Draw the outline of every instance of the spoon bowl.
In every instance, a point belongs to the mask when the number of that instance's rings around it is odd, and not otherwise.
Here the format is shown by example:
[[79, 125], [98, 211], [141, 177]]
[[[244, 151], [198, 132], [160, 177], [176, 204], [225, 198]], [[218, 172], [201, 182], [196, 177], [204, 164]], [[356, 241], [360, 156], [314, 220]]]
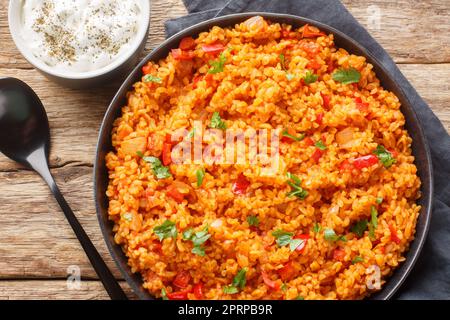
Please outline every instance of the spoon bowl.
[[47, 116], [43, 105], [36, 93], [26, 84], [18, 79], [10, 78], [0, 78], [0, 152], [11, 159], [38, 172], [48, 185], [64, 213], [67, 219], [109, 295], [113, 300], [125, 300], [127, 297], [87, 235], [71, 209], [63, 197], [50, 172], [48, 165], [48, 160], [50, 144], [50, 130]]
[[0, 79], [0, 151], [13, 160], [30, 168], [29, 156], [39, 149], [43, 149], [46, 159], [48, 158], [50, 139], [50, 131], [47, 116], [44, 108], [40, 100], [34, 91], [26, 84], [18, 79], [10, 78]]

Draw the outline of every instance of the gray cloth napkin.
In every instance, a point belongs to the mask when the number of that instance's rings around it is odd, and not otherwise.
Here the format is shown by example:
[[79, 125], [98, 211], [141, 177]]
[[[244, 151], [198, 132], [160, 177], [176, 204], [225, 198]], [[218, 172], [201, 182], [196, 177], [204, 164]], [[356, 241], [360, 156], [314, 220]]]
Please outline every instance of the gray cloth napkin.
[[450, 299], [450, 137], [442, 124], [400, 71], [387, 53], [356, 20], [338, 0], [213, 0], [183, 0], [190, 15], [165, 22], [167, 36], [173, 35], [187, 27], [205, 20], [224, 15], [243, 12], [268, 12], [292, 14], [313, 19], [331, 26], [345, 33], [356, 40], [372, 53], [386, 67], [397, 82], [403, 89], [413, 105], [423, 127], [430, 146], [435, 176], [435, 194], [433, 206], [433, 214], [428, 238], [418, 262], [402, 288], [396, 295], [396, 299]]

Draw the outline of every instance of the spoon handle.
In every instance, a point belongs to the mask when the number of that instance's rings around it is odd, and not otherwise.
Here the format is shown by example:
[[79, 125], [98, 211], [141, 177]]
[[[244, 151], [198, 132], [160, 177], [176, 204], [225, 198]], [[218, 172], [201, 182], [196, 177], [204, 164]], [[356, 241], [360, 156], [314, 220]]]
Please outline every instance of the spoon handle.
[[105, 288], [111, 299], [116, 300], [127, 300], [127, 297], [100, 255], [92, 243], [71, 209], [65, 200], [51, 174], [47, 166], [39, 166], [39, 168], [35, 168], [49, 186], [54, 196], [59, 204], [85, 252]]

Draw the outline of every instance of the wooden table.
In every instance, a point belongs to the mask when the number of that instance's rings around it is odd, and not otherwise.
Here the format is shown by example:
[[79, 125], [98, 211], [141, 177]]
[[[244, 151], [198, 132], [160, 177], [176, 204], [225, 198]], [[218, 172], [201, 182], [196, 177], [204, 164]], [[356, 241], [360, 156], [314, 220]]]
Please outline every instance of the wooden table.
[[[0, 155], [0, 299], [104, 299], [108, 297], [58, 206], [46, 186], [37, 175]], [[101, 89], [84, 91], [65, 89], [47, 80], [27, 63], [19, 53], [12, 41], [7, 24], [7, 0], [0, 0], [0, 76], [10, 76], [22, 79], [35, 89], [45, 105], [49, 117], [52, 134], [51, 168], [62, 191], [91, 238], [131, 298], [135, 297], [116, 268], [107, 250], [98, 225], [94, 207], [92, 173], [97, 134], [104, 112], [120, 82], [112, 83]], [[450, 131], [450, 0], [428, 0], [424, 1], [408, 0], [343, 0], [345, 4], [353, 14], [390, 53], [402, 71], [432, 108]], [[164, 40], [164, 21], [170, 18], [181, 16], [186, 13], [181, 0], [153, 0], [150, 36], [146, 52]], [[80, 267], [82, 280], [80, 290], [69, 290], [66, 283], [68, 267], [74, 265]], [[381, 17], [379, 30], [373, 22], [373, 10], [380, 10]]]

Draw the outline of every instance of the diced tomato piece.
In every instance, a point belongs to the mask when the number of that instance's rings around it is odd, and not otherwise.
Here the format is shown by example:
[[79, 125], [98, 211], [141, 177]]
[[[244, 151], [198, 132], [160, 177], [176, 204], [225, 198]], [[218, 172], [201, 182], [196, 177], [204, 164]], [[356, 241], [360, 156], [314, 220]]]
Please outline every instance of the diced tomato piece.
[[161, 242], [159, 241], [156, 241], [152, 242], [152, 251], [153, 251], [161, 255], [163, 254]]
[[321, 96], [323, 100], [323, 104], [324, 108], [329, 109], [330, 107], [330, 98], [329, 96], [322, 93], [321, 92]]
[[308, 55], [308, 56], [313, 57], [317, 54], [318, 54], [320, 50], [320, 46], [314, 42], [308, 41], [300, 41], [298, 45], [300, 46], [298, 47], [305, 51]]
[[281, 279], [284, 281], [288, 280], [295, 276], [296, 271], [291, 262], [287, 262], [282, 268], [277, 271], [279, 274]]
[[191, 277], [188, 271], [182, 271], [178, 272], [172, 284], [179, 288], [183, 289], [187, 287], [188, 286], [191, 279]]
[[320, 125], [322, 125], [323, 121], [324, 113], [321, 113], [317, 114], [315, 122], [319, 124]]
[[202, 49], [205, 53], [216, 54], [222, 52], [224, 49], [225, 48], [223, 44], [219, 43], [215, 44], [205, 45], [202, 45]]
[[313, 161], [317, 163], [324, 154], [324, 151], [319, 149], [316, 149], [313, 154], [311, 158], [313, 159]]
[[338, 261], [344, 261], [345, 257], [345, 253], [344, 249], [340, 248], [335, 248], [337, 249], [334, 249], [332, 254], [333, 260]]
[[172, 139], [171, 134], [167, 133], [166, 134], [164, 142], [167, 143], [173, 144], [172, 143]]
[[173, 49], [171, 50], [173, 58], [176, 60], [191, 60], [193, 59], [195, 55], [193, 51], [186, 51], [179, 49]]
[[330, 59], [327, 64], [327, 72], [329, 73], [333, 73], [336, 68], [336, 66], [332, 59]]
[[308, 137], [304, 139], [305, 145], [308, 146], [313, 146], [314, 144], [314, 142], [312, 138]]
[[310, 61], [306, 67], [309, 69], [318, 70], [320, 69], [322, 65], [316, 60], [312, 60], [314, 61]]
[[233, 183], [232, 188], [233, 193], [237, 194], [238, 195], [242, 195], [246, 193], [248, 188], [250, 185], [250, 181], [241, 173], [238, 177], [238, 179]]
[[187, 296], [189, 292], [187, 291], [179, 291], [177, 292], [167, 293], [167, 298], [170, 300], [188, 300], [188, 296]]
[[271, 289], [277, 291], [280, 289], [280, 285], [278, 281], [275, 281], [271, 280], [269, 276], [266, 272], [262, 271], [261, 273], [263, 278], [264, 283]]
[[398, 237], [396, 227], [390, 223], [389, 228], [391, 234], [390, 237], [391, 241], [395, 242], [396, 244], [400, 244], [401, 242], [400, 238]]
[[202, 80], [203, 79], [203, 75], [196, 75], [193, 79], [193, 87], [194, 89], [198, 87], [197, 86], [198, 82]]
[[363, 112], [367, 112], [369, 109], [369, 104], [367, 103], [362, 102], [362, 99], [359, 97], [358, 97], [354, 99], [356, 106], [359, 110]]
[[345, 160], [341, 163], [339, 167], [340, 171], [345, 171], [354, 169], [353, 168], [353, 166], [347, 158], [346, 160]]
[[182, 50], [189, 50], [194, 48], [195, 46], [195, 40], [191, 37], [186, 37], [182, 39], [179, 45], [179, 48]]
[[203, 285], [202, 283], [198, 283], [194, 285], [193, 292], [196, 299], [201, 300], [204, 298], [203, 291]]
[[[284, 136], [281, 137], [281, 142], [290, 143], [290, 142], [294, 142], [294, 140], [288, 137]], [[290, 128], [288, 128], [287, 131], [288, 134], [294, 136], [296, 136], [296, 133], [294, 129]]]
[[303, 253], [305, 250], [307, 242], [310, 238], [311, 237], [307, 234], [298, 234], [294, 236], [294, 239], [299, 239], [303, 240], [303, 243], [295, 249], [300, 253]]
[[281, 33], [281, 37], [284, 39], [292, 39], [296, 38], [296, 33], [292, 31], [286, 29], [282, 29]]
[[171, 156], [171, 152], [172, 144], [170, 143], [165, 142], [164, 144], [163, 142], [162, 157], [163, 162], [162, 160], [164, 166], [170, 165], [172, 162]]
[[364, 156], [353, 159], [352, 164], [355, 168], [360, 170], [364, 168], [370, 167], [378, 163], [378, 159], [377, 156], [373, 155], [366, 155], [368, 156]]
[[315, 37], [326, 36], [326, 34], [322, 32], [320, 32], [320, 30], [314, 27], [309, 26], [309, 24], [306, 24], [303, 29], [303, 31], [302, 36], [305, 38], [311, 38]]
[[144, 75], [150, 74], [152, 71], [152, 67], [149, 65], [145, 65], [147, 66], [142, 67], [142, 71]]
[[166, 189], [166, 191], [167, 195], [173, 199], [178, 203], [182, 203], [184, 199], [184, 194], [183, 194], [173, 185], [169, 185]]

